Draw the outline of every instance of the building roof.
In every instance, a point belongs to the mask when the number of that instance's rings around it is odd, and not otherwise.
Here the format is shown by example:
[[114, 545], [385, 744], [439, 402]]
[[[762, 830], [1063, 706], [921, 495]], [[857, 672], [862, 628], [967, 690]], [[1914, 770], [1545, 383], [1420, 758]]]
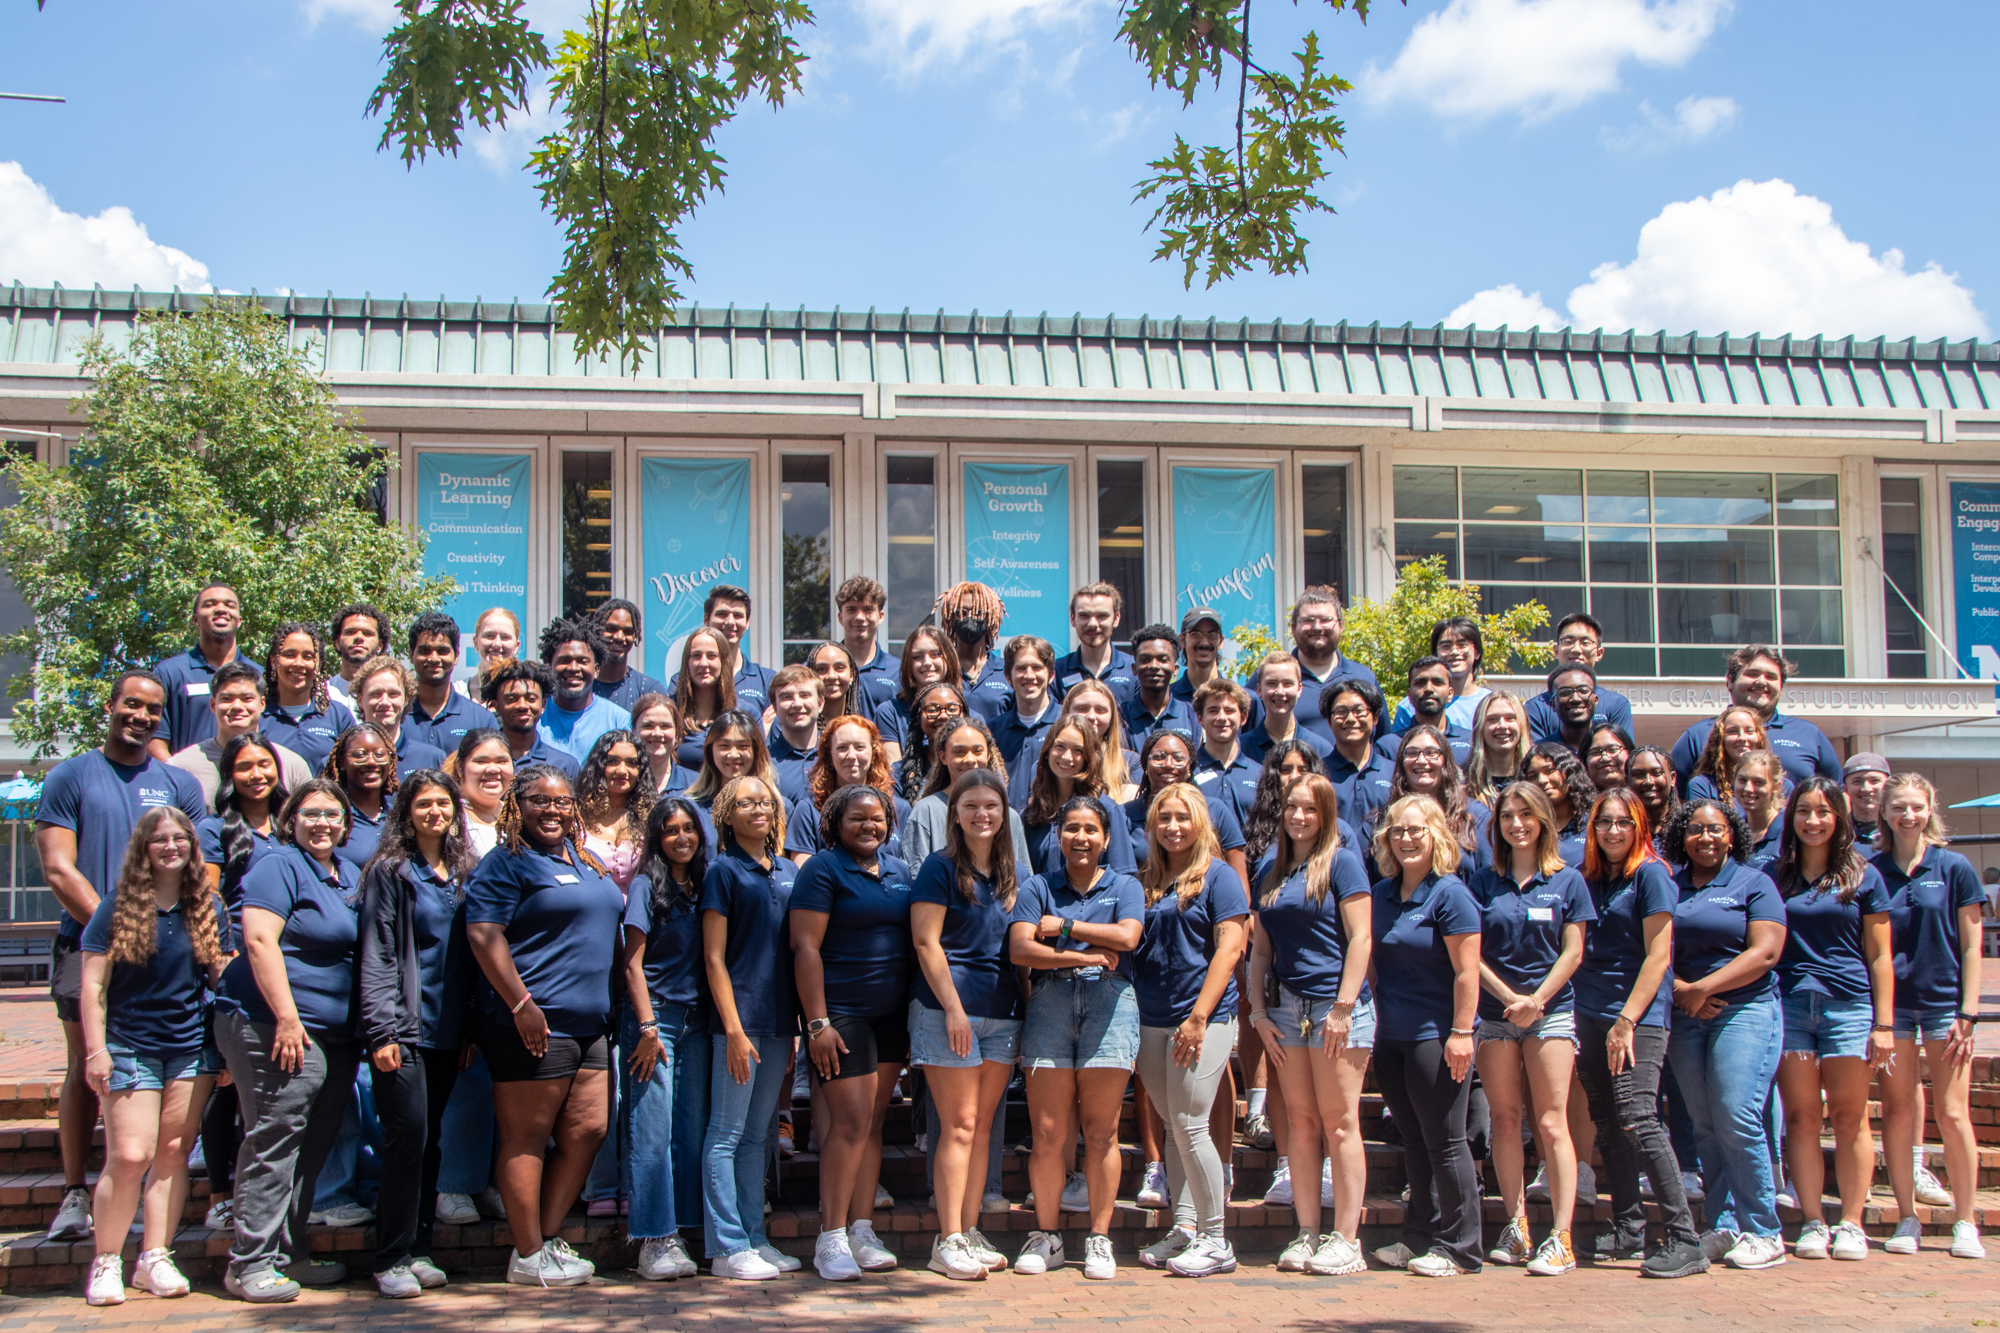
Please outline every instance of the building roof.
[[[1983, 410], [2000, 408], [2000, 343], [1882, 338], [1623, 333], [1336, 324], [971, 313], [967, 315], [688, 307], [650, 340], [631, 379], [1157, 390], [1737, 406]], [[604, 359], [579, 360], [552, 304], [292, 296], [255, 296], [268, 312], [287, 320], [295, 344], [312, 347], [328, 373], [619, 378], [618, 366]], [[26, 287], [0, 288], [0, 363], [73, 365], [93, 331], [116, 341], [129, 335], [137, 309], [194, 309], [204, 295]]]

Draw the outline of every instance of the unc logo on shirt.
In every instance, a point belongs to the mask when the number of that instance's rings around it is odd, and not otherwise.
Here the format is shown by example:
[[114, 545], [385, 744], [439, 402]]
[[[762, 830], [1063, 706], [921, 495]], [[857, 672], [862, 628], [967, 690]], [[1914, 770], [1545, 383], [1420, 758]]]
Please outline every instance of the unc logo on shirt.
[[139, 803], [142, 809], [146, 809], [175, 804], [175, 794], [172, 788], [157, 789], [150, 787], [142, 787], [138, 789]]

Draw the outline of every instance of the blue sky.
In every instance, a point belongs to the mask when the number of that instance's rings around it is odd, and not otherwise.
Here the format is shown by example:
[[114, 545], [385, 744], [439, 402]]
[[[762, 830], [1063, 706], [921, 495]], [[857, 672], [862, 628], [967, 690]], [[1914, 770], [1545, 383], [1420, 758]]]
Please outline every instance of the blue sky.
[[[822, 0], [806, 92], [776, 114], [753, 108], [724, 132], [731, 182], [685, 233], [703, 303], [1033, 313], [1464, 322], [1875, 335], [1992, 336], [2000, 306], [2000, 256], [1983, 232], [1996, 204], [1994, 172], [1978, 168], [2000, 5], [1968, 3], [1898, 7], [1798, 0], [1431, 0], [1379, 5], [1366, 27], [1317, 3], [1260, 0], [1252, 35], [1270, 56], [1312, 22], [1334, 67], [1358, 83], [1345, 108], [1350, 148], [1327, 188], [1340, 214], [1311, 221], [1311, 273], [1182, 290], [1178, 266], [1156, 263], [1131, 186], [1177, 130], [1200, 142], [1227, 133], [1224, 97], [1185, 113], [1116, 47], [1111, 0]], [[361, 113], [378, 73], [386, 0], [263, 0], [163, 6], [155, 0], [16, 0], [0, 18], [1, 90], [65, 94], [65, 106], [0, 102], [0, 281], [165, 285], [540, 300], [561, 248], [521, 164], [533, 126], [412, 171], [374, 147], [378, 127]], [[531, 14], [559, 22], [576, 7], [565, 0], [533, 0]]]

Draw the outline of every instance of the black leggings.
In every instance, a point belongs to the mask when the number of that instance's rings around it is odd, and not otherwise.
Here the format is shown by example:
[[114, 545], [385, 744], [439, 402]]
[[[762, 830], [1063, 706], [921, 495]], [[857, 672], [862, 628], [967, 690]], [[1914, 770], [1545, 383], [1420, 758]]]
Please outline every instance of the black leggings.
[[1378, 1041], [1374, 1048], [1375, 1071], [1385, 1100], [1401, 1128], [1411, 1197], [1405, 1211], [1403, 1242], [1415, 1255], [1442, 1249], [1466, 1272], [1482, 1268], [1480, 1190], [1467, 1136], [1468, 1108], [1472, 1080], [1453, 1081], [1445, 1060], [1443, 1040]]
[[1576, 1067], [1598, 1135], [1598, 1145], [1609, 1181], [1617, 1236], [1624, 1244], [1643, 1244], [1647, 1224], [1638, 1176], [1642, 1166], [1652, 1184], [1668, 1240], [1695, 1241], [1696, 1231], [1680, 1179], [1680, 1164], [1658, 1112], [1658, 1090], [1668, 1042], [1668, 1029], [1660, 1026], [1640, 1026], [1633, 1031], [1633, 1063], [1620, 1074], [1610, 1074], [1605, 1041], [1613, 1024], [1580, 1012], [1575, 1017], [1580, 1048]]
[[211, 1195], [230, 1195], [234, 1187], [234, 1172], [240, 1139], [238, 1090], [232, 1084], [213, 1089], [203, 1114], [200, 1133]]
[[370, 1064], [374, 1100], [383, 1135], [377, 1225], [378, 1243], [373, 1272], [380, 1273], [430, 1254], [441, 1154], [440, 1127], [459, 1069], [459, 1052], [403, 1045], [401, 1068], [387, 1073]]

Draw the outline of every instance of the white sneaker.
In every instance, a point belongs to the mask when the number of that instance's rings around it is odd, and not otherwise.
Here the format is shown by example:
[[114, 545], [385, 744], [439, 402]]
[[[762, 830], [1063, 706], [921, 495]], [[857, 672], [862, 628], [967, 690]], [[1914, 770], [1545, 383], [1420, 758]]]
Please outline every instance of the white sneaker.
[[1799, 1202], [1795, 1186], [1787, 1179], [1781, 1176], [1776, 1183], [1775, 1200], [1777, 1206], [1789, 1209], [1799, 1209]]
[[1950, 1252], [1953, 1257], [1981, 1259], [1986, 1258], [1986, 1251], [1980, 1238], [1977, 1226], [1969, 1221], [1954, 1222]]
[[1281, 1157], [1273, 1174], [1272, 1181], [1263, 1198], [1263, 1203], [1267, 1206], [1291, 1206], [1293, 1202], [1293, 1192], [1288, 1159]]
[[425, 1256], [413, 1256], [408, 1263], [409, 1270], [418, 1280], [421, 1287], [426, 1290], [441, 1288], [448, 1285], [448, 1275]]
[[171, 1249], [163, 1247], [142, 1252], [137, 1256], [132, 1285], [157, 1297], [174, 1298], [187, 1295], [191, 1289], [188, 1281], [175, 1264]]
[[1407, 1271], [1416, 1276], [1439, 1278], [1462, 1275], [1466, 1270], [1448, 1255], [1437, 1249], [1413, 1258], [1405, 1266]]
[[1195, 1239], [1194, 1234], [1175, 1225], [1162, 1238], [1139, 1251], [1139, 1259], [1143, 1266], [1155, 1269], [1167, 1268], [1168, 1261], [1188, 1248]]
[[1323, 1167], [1320, 1184], [1320, 1201], [1322, 1209], [1330, 1209], [1335, 1206], [1335, 1202], [1331, 1172], [1331, 1160], [1327, 1158], [1322, 1158]]
[[1103, 1234], [1091, 1234], [1086, 1236], [1083, 1275], [1086, 1279], [1107, 1280], [1116, 1277], [1117, 1267], [1110, 1238]]
[[990, 1272], [1003, 1271], [1009, 1266], [1005, 1256], [991, 1245], [977, 1227], [966, 1230], [963, 1234], [967, 1249], [974, 1259]]
[[641, 1278], [650, 1281], [665, 1281], [677, 1279], [682, 1275], [668, 1248], [669, 1238], [648, 1238], [642, 1242], [636, 1269]]
[[817, 1239], [814, 1256], [814, 1266], [819, 1276], [824, 1280], [832, 1282], [857, 1280], [862, 1273], [849, 1247], [848, 1232], [844, 1229], [821, 1231]]
[[[782, 1272], [790, 1272], [797, 1271], [803, 1266], [802, 1261], [795, 1257], [784, 1254], [767, 1243], [756, 1247], [756, 1251], [764, 1261]], [[852, 1231], [850, 1227], [850, 1247], [852, 1247]]]
[[1582, 1204], [1593, 1205], [1598, 1201], [1598, 1190], [1594, 1168], [1591, 1164], [1580, 1160], [1577, 1165], [1576, 1201]]
[[126, 1301], [121, 1254], [103, 1254], [93, 1258], [88, 1274], [85, 1297], [88, 1305], [95, 1306], [119, 1305]]
[[1373, 1253], [1373, 1257], [1379, 1262], [1390, 1268], [1405, 1269], [1416, 1256], [1404, 1243], [1399, 1241], [1390, 1245], [1378, 1248]]
[[959, 1233], [934, 1240], [928, 1267], [930, 1271], [942, 1274], [950, 1279], [964, 1281], [984, 1280], [987, 1269], [971, 1254], [964, 1235]]
[[541, 1249], [528, 1256], [522, 1256], [516, 1251], [511, 1251], [506, 1276], [508, 1282], [516, 1285], [554, 1287], [581, 1286], [589, 1276], [569, 1271], [561, 1258], [553, 1252], [553, 1241], [545, 1241]]
[[1858, 1261], [1867, 1259], [1869, 1249], [1868, 1237], [1861, 1227], [1853, 1223], [1843, 1221], [1834, 1228], [1830, 1253], [1832, 1259], [1843, 1261]]
[[324, 1225], [338, 1229], [365, 1226], [376, 1218], [373, 1210], [357, 1203], [338, 1205], [327, 1210], [311, 1212], [308, 1222], [313, 1225]]
[[56, 1215], [47, 1232], [47, 1239], [51, 1241], [74, 1241], [87, 1239], [92, 1235], [91, 1194], [86, 1188], [79, 1186], [66, 1190]]
[[1339, 1232], [1329, 1232], [1322, 1236], [1317, 1250], [1307, 1264], [1307, 1270], [1315, 1275], [1330, 1276], [1346, 1275], [1365, 1271], [1366, 1264], [1357, 1241], [1347, 1239]]
[[1681, 1174], [1682, 1185], [1685, 1199], [1691, 1202], [1700, 1201], [1706, 1196], [1702, 1178], [1698, 1172], [1684, 1170]]
[[1278, 1258], [1276, 1266], [1280, 1272], [1306, 1272], [1311, 1260], [1319, 1247], [1319, 1239], [1310, 1231], [1301, 1230], [1292, 1242], [1285, 1246]]
[[1922, 1224], [1913, 1216], [1903, 1218], [1899, 1221], [1893, 1234], [1883, 1245], [1885, 1252], [1900, 1255], [1913, 1255], [1919, 1253]]
[[1013, 1266], [1013, 1271], [1018, 1274], [1039, 1275], [1065, 1266], [1066, 1260], [1063, 1242], [1057, 1234], [1037, 1230], [1031, 1232]]
[[1781, 1239], [1747, 1233], [1743, 1233], [1735, 1246], [1730, 1249], [1724, 1257], [1726, 1263], [1735, 1268], [1749, 1270], [1763, 1269], [1780, 1265], [1787, 1261]]
[[1059, 1204], [1061, 1211], [1080, 1213], [1090, 1212], [1090, 1202], [1087, 1182], [1083, 1172], [1070, 1173], [1066, 1180]]
[[1011, 1206], [1005, 1195], [1001, 1193], [996, 1192], [983, 1195], [981, 1201], [981, 1213], [1004, 1212], [1009, 1210]]
[[897, 1256], [882, 1244], [870, 1221], [864, 1220], [851, 1223], [846, 1230], [848, 1245], [855, 1261], [862, 1270], [868, 1272], [888, 1271], [898, 1266]]
[[201, 1139], [197, 1136], [190, 1151], [188, 1159], [188, 1168], [191, 1175], [205, 1172], [207, 1166], [204, 1148]]
[[873, 1204], [874, 1209], [878, 1211], [893, 1209], [895, 1205], [894, 1197], [878, 1182]]
[[1550, 1195], [1547, 1165], [1545, 1161], [1540, 1166], [1535, 1176], [1526, 1188], [1526, 1199], [1533, 1202], [1548, 1202]]
[[746, 1249], [735, 1254], [716, 1258], [711, 1261], [711, 1271], [714, 1276], [747, 1281], [766, 1281], [776, 1279], [782, 1275], [782, 1270], [766, 1261], [756, 1249]]
[[1224, 1239], [1198, 1235], [1193, 1243], [1172, 1258], [1167, 1265], [1169, 1271], [1180, 1276], [1196, 1278], [1235, 1271], [1237, 1264], [1233, 1249]]
[[1701, 1234], [1699, 1242], [1703, 1255], [1713, 1263], [1722, 1261], [1738, 1242], [1740, 1237], [1739, 1233], [1728, 1230], [1710, 1230]]
[[1794, 1256], [1802, 1260], [1823, 1260], [1828, 1258], [1832, 1241], [1832, 1233], [1823, 1220], [1814, 1219], [1803, 1224], [1793, 1247]]
[[1135, 1197], [1136, 1204], [1143, 1208], [1164, 1208], [1168, 1202], [1167, 1180], [1163, 1162], [1154, 1161], [1146, 1164], [1140, 1188]]
[[204, 1218], [204, 1226], [211, 1230], [233, 1230], [233, 1197], [225, 1197], [213, 1203], [209, 1208]]
[[554, 1266], [563, 1276], [576, 1279], [580, 1282], [594, 1277], [594, 1264], [576, 1253], [566, 1240], [556, 1236], [545, 1241], [545, 1248]]
[[1914, 1166], [1915, 1201], [1934, 1207], [1951, 1207], [1955, 1201], [1951, 1192], [1933, 1172], [1920, 1155]]
[[410, 1299], [420, 1297], [423, 1290], [422, 1284], [408, 1265], [395, 1265], [388, 1269], [372, 1274], [379, 1296], [390, 1299]]
[[473, 1225], [480, 1221], [481, 1215], [475, 1203], [469, 1195], [461, 1193], [438, 1193], [436, 1201], [434, 1220], [438, 1223], [452, 1225]]

